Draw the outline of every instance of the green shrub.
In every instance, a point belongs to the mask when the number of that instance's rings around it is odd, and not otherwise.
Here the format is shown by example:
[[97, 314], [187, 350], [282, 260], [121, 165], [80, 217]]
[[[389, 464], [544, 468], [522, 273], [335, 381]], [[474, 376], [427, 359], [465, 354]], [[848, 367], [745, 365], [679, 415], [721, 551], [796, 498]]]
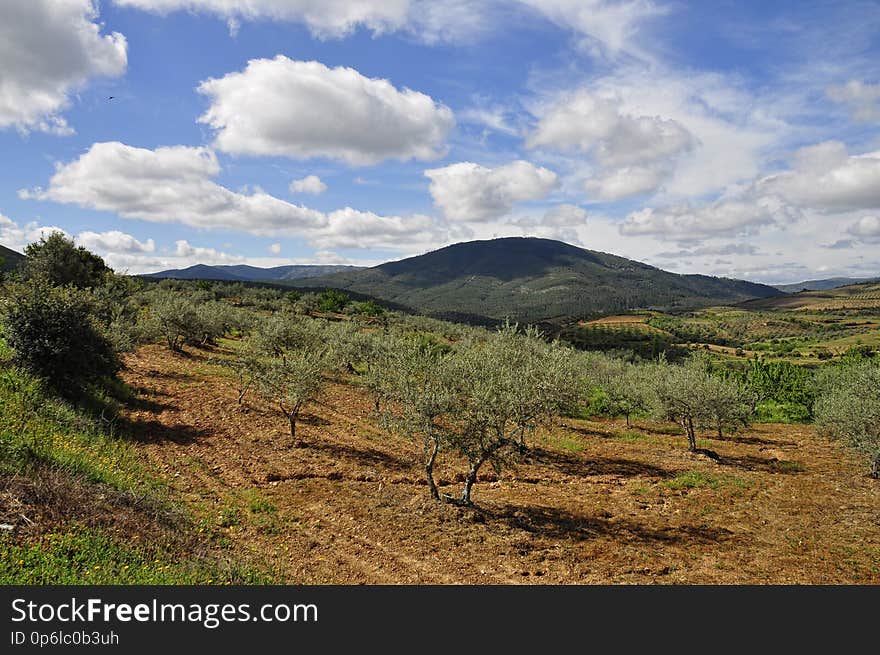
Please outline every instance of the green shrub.
[[25, 276], [30, 279], [41, 280], [53, 286], [71, 285], [80, 288], [92, 288], [102, 284], [106, 275], [111, 272], [102, 259], [81, 246], [77, 247], [72, 239], [59, 232], [53, 233], [26, 247], [27, 261], [25, 265]]
[[5, 307], [3, 326], [4, 337], [13, 352], [12, 359], [13, 363], [44, 379], [56, 390], [68, 395], [82, 391], [84, 387], [105, 376], [113, 375], [119, 369], [120, 363], [109, 340], [95, 320], [90, 295], [72, 287], [53, 287], [43, 281], [33, 280], [27, 283], [13, 286]]
[[339, 291], [331, 289], [325, 291], [319, 296], [318, 309], [323, 312], [341, 312], [350, 302], [349, 296]]

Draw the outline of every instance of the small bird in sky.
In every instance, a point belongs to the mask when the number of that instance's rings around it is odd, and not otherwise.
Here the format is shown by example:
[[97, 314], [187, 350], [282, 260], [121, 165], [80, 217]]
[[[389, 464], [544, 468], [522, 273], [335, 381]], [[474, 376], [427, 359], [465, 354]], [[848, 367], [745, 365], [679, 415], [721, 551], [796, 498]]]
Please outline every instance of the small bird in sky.
[[112, 100], [116, 97], [114, 96], [110, 96], [109, 95], [108, 100]]

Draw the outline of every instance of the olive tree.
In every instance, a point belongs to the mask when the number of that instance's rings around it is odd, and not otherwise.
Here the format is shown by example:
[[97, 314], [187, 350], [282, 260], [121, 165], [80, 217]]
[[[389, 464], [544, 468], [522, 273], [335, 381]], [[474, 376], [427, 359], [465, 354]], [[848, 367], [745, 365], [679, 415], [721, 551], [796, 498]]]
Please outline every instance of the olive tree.
[[298, 350], [317, 351], [323, 355], [329, 346], [327, 342], [327, 322], [316, 319], [312, 319], [291, 313], [281, 311], [274, 314], [259, 324], [252, 337], [255, 347], [271, 356], [286, 359], [287, 353]]
[[450, 420], [454, 427], [449, 433], [449, 446], [467, 459], [468, 467], [460, 499], [461, 504], [471, 505], [471, 493], [481, 467], [488, 461], [499, 471], [511, 455], [521, 450], [525, 442], [525, 436], [533, 431], [539, 422], [569, 405], [580, 395], [578, 376], [570, 350], [557, 344], [544, 344], [533, 330], [521, 335], [516, 325], [507, 324], [483, 343], [473, 343], [461, 347], [451, 359], [453, 380], [457, 386], [457, 403]]
[[732, 381], [722, 379], [712, 372], [711, 357], [702, 353], [694, 353], [681, 365], [668, 365], [662, 361], [656, 368], [655, 383], [661, 408], [666, 418], [679, 422], [686, 432], [690, 451], [697, 451], [695, 426], [711, 426], [717, 429], [720, 437], [724, 425], [732, 426], [747, 421], [750, 411], [748, 394]]
[[706, 378], [707, 372], [700, 366], [695, 366], [696, 359], [691, 359], [683, 365], [658, 364], [656, 379], [656, 387], [660, 404], [665, 419], [677, 421], [686, 432], [690, 451], [696, 451], [695, 423], [706, 417], [706, 409], [701, 391]]
[[871, 477], [880, 478], [880, 363], [866, 361], [847, 366], [823, 370], [818, 377], [817, 384], [819, 395], [814, 407], [816, 425], [821, 432], [843, 441], [871, 459]]
[[293, 445], [297, 445], [296, 430], [296, 423], [304, 406], [316, 398], [324, 385], [324, 363], [323, 358], [305, 350], [287, 351], [284, 357], [273, 357], [257, 364], [254, 379], [256, 388], [261, 396], [278, 408], [288, 421], [290, 433]]
[[199, 324], [199, 318], [195, 304], [189, 296], [183, 292], [166, 289], [157, 289], [151, 296], [150, 309], [150, 320], [154, 323], [161, 334], [170, 350], [178, 352], [182, 349], [183, 344], [197, 333]]
[[717, 431], [718, 439], [722, 438], [724, 429], [735, 431], [739, 428], [748, 426], [756, 402], [752, 393], [742, 385], [733, 379], [711, 376], [706, 380], [705, 399], [708, 418], [707, 423]]
[[598, 372], [598, 382], [605, 393], [608, 412], [613, 416], [625, 416], [626, 426], [630, 428], [630, 419], [633, 414], [646, 413], [655, 410], [658, 401], [656, 390], [650, 376], [646, 374], [648, 368], [617, 359], [608, 358], [607, 362]]
[[434, 466], [440, 449], [451, 441], [448, 418], [457, 411], [458, 389], [455, 367], [451, 365], [452, 356], [447, 352], [440, 352], [426, 347], [422, 341], [412, 338], [387, 340], [388, 348], [377, 347], [373, 354], [372, 364], [374, 368], [367, 373], [375, 395], [377, 412], [379, 405], [379, 399], [384, 396], [392, 399], [400, 409], [399, 413], [386, 412], [385, 423], [409, 436], [422, 438], [424, 445], [424, 471], [431, 496], [439, 501], [440, 497], [433, 475]]

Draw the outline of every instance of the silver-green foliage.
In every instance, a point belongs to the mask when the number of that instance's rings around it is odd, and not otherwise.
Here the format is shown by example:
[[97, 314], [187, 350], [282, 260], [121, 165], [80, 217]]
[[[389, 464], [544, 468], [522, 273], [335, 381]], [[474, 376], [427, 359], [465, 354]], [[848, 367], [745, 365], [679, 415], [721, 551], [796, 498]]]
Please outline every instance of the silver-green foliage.
[[287, 352], [284, 357], [274, 356], [260, 362], [253, 373], [254, 384], [259, 394], [278, 408], [288, 421], [291, 438], [296, 445], [296, 423], [304, 406], [315, 399], [324, 385], [323, 376], [326, 364], [321, 356], [307, 350], [293, 350]]
[[711, 359], [703, 353], [695, 353], [681, 365], [668, 365], [662, 361], [655, 366], [654, 378], [661, 411], [664, 418], [678, 421], [686, 431], [690, 450], [696, 450], [695, 426], [709, 426], [717, 429], [720, 435], [724, 426], [733, 427], [748, 422], [751, 403], [747, 392], [732, 381], [723, 379], [713, 373]]
[[627, 428], [630, 426], [630, 417], [634, 414], [651, 413], [656, 411], [659, 401], [652, 376], [648, 374], [649, 368], [644, 365], [636, 365], [623, 360], [606, 357], [604, 362], [599, 362], [595, 369], [595, 377], [605, 393], [608, 413], [615, 416], [625, 415]]
[[816, 427], [826, 434], [840, 439], [863, 454], [867, 455], [871, 462], [871, 473], [873, 477], [880, 477], [880, 362], [866, 361], [849, 366], [824, 369], [817, 381], [819, 395], [814, 408]]
[[376, 340], [367, 372], [367, 383], [375, 394], [377, 410], [381, 398], [391, 398], [402, 411], [396, 412], [386, 411], [383, 417], [385, 424], [411, 437], [423, 439], [424, 449], [424, 467], [426, 478], [432, 497], [439, 500], [440, 496], [433, 475], [434, 466], [439, 450], [455, 441], [450, 417], [457, 412], [460, 388], [452, 353], [426, 348], [424, 342], [414, 337], [398, 338], [389, 337], [382, 340]]
[[579, 375], [571, 350], [556, 344], [546, 344], [533, 329], [522, 331], [510, 324], [478, 341], [464, 340], [451, 350], [434, 348], [433, 344], [417, 336], [402, 340], [390, 358], [384, 375], [383, 390], [402, 410], [396, 422], [411, 434], [420, 434], [426, 441], [426, 468], [432, 495], [440, 497], [429, 475], [438, 450], [450, 450], [463, 456], [469, 465], [460, 499], [461, 504], [470, 504], [472, 489], [482, 466], [488, 462], [498, 470], [525, 446], [525, 439], [542, 420], [575, 403], [580, 396]]

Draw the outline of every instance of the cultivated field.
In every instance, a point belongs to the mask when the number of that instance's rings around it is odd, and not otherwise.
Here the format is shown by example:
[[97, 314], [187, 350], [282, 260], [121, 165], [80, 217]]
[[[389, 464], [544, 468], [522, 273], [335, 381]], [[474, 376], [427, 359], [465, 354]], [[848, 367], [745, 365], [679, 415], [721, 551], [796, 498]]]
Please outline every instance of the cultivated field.
[[[209, 542], [288, 583], [821, 583], [880, 582], [880, 487], [864, 474], [864, 462], [802, 425], [759, 425], [717, 441], [704, 433], [701, 444], [721, 454], [721, 462], [687, 452], [686, 439], [667, 423], [639, 422], [627, 431], [621, 421], [590, 421], [562, 418], [539, 432], [522, 463], [498, 476], [487, 470], [476, 487], [474, 509], [439, 504], [427, 497], [418, 445], [389, 434], [378, 425], [367, 393], [351, 380], [335, 381], [302, 420], [300, 447], [291, 447], [285, 419], [254, 398], [239, 407], [234, 382], [216, 359], [231, 356], [236, 341], [226, 341], [221, 348], [176, 354], [150, 345], [127, 357], [123, 379], [137, 390], [142, 404], [128, 415], [138, 450], [211, 535]], [[461, 481], [462, 463], [446, 459], [436, 473], [442, 490], [456, 491]]]

